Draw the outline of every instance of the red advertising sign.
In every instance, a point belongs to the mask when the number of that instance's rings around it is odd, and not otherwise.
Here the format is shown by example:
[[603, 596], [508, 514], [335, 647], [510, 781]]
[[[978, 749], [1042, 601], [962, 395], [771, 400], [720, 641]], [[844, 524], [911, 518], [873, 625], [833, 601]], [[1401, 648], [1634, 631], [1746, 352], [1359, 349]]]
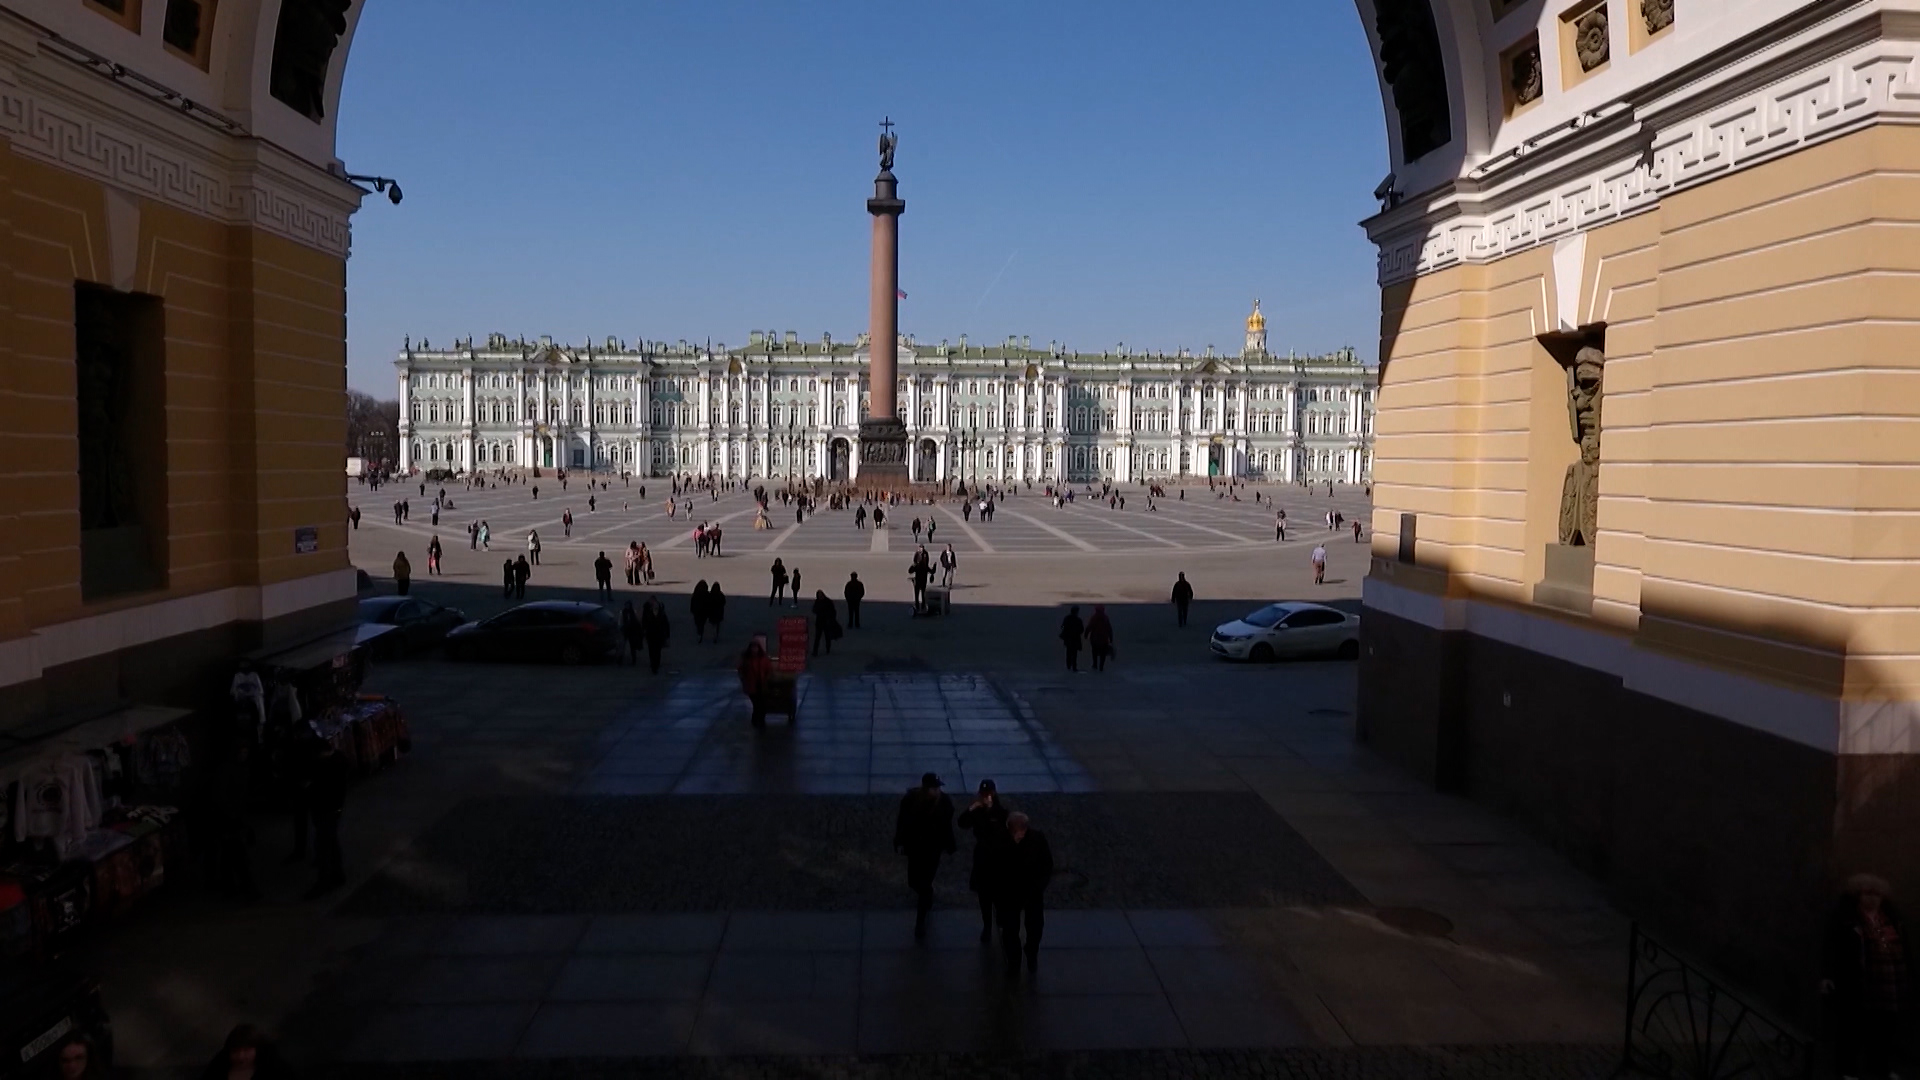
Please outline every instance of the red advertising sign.
[[808, 618], [803, 616], [780, 617], [777, 630], [778, 644], [777, 671], [797, 674], [804, 671], [808, 645]]

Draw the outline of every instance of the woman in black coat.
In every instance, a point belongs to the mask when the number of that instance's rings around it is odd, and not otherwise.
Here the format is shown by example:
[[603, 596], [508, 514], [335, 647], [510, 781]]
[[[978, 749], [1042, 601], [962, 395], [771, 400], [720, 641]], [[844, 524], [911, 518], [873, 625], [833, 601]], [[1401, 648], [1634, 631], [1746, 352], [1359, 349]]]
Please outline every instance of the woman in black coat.
[[1891, 889], [1885, 880], [1864, 873], [1849, 879], [1828, 925], [1825, 942], [1824, 973], [1820, 990], [1832, 1000], [1835, 1025], [1836, 1071], [1843, 1076], [1881, 1076], [1899, 1067], [1902, 1017], [1909, 991], [1902, 921], [1889, 896]]
[[697, 641], [704, 642], [705, 630], [709, 615], [709, 585], [703, 578], [696, 585], [693, 590], [690, 603], [690, 613], [695, 626]]
[[995, 918], [995, 901], [997, 890], [996, 872], [1002, 857], [1002, 848], [1008, 838], [1006, 824], [1009, 812], [999, 800], [994, 782], [984, 778], [980, 783], [975, 800], [957, 818], [957, 825], [973, 832], [976, 842], [968, 887], [977, 894], [983, 924], [981, 941], [990, 940]]
[[714, 636], [713, 640], [717, 643], [721, 634], [722, 625], [724, 621], [727, 598], [717, 579], [711, 585], [708, 594], [707, 617]]
[[813, 655], [819, 656], [823, 645], [830, 656], [832, 641], [838, 638], [842, 633], [837, 615], [837, 610], [832, 600], [821, 590], [816, 590], [816, 596], [812, 606], [812, 611], [814, 622]]

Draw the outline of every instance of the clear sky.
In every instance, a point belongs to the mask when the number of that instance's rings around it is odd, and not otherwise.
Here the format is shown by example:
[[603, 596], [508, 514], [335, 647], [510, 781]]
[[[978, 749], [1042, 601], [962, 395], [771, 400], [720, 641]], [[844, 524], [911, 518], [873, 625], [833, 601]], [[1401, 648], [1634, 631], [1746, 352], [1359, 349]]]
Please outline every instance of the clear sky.
[[924, 341], [1025, 335], [1078, 348], [1238, 348], [1251, 299], [1262, 299], [1274, 350], [1323, 351], [1352, 344], [1371, 362], [1378, 348], [1373, 249], [1355, 223], [1376, 208], [1369, 195], [1388, 168], [1378, 87], [1354, 6], [1344, 0], [975, 0], [971, 3], [687, 0], [370, 0], [353, 43], [340, 113], [340, 154], [353, 171], [399, 177], [405, 203], [370, 197], [356, 217], [348, 274], [350, 385], [392, 397], [392, 360], [406, 333], [442, 345], [469, 334], [744, 342], [754, 328], [849, 339], [865, 327], [870, 197], [881, 115], [898, 123], [902, 219], [902, 330]]

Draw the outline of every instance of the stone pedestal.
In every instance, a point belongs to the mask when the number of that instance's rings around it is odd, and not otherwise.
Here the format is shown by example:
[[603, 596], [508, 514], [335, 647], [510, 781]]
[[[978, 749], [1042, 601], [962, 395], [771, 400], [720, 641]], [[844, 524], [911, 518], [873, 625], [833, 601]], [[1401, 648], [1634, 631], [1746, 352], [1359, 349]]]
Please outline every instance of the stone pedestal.
[[892, 417], [869, 417], [861, 422], [859, 448], [860, 462], [854, 485], [863, 490], [877, 490], [905, 493], [911, 486], [907, 464], [909, 438], [904, 422]]
[[1534, 598], [1536, 603], [1583, 615], [1591, 614], [1594, 562], [1593, 547], [1556, 544], [1546, 546], [1543, 580], [1535, 585]]

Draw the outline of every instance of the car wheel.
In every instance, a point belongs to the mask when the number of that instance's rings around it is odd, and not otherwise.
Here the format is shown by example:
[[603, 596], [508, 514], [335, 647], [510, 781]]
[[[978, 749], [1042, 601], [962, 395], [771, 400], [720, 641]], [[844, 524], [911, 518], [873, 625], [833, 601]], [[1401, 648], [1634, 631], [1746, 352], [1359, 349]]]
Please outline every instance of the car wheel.
[[580, 647], [575, 644], [565, 644], [559, 651], [559, 661], [564, 665], [571, 666], [578, 665], [582, 659], [582, 653]]
[[1274, 660], [1275, 654], [1270, 644], [1262, 642], [1254, 646], [1249, 653], [1249, 660], [1260, 663], [1267, 663]]
[[1340, 645], [1337, 652], [1337, 657], [1342, 660], [1356, 660], [1359, 655], [1359, 645], [1357, 640], [1349, 639]]

